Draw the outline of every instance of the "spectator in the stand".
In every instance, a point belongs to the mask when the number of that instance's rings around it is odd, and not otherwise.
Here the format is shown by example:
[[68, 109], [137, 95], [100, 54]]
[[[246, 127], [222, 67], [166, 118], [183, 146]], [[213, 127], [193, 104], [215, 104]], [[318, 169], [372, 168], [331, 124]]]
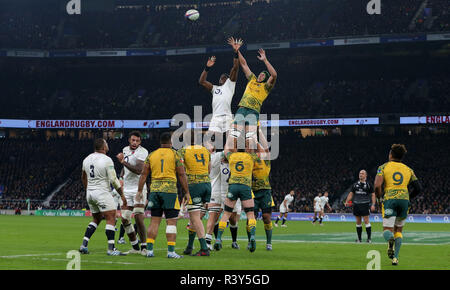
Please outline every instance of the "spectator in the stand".
[[[407, 144], [409, 151], [404, 163], [415, 169], [415, 173], [423, 183], [423, 192], [411, 202], [410, 214], [446, 214], [450, 213], [450, 196], [447, 189], [450, 188], [450, 170], [448, 162], [450, 155], [447, 149], [450, 143], [448, 135], [429, 135], [398, 137], [362, 137], [334, 136], [302, 138], [298, 131], [282, 129], [280, 133], [280, 157], [272, 162], [271, 184], [274, 202], [277, 209], [290, 189], [295, 188], [294, 202], [291, 206], [294, 212], [311, 212], [313, 208], [312, 200], [318, 192], [328, 191], [330, 200], [334, 212], [351, 212], [351, 208], [346, 210], [340, 201], [343, 195], [353, 182], [353, 176], [363, 168], [367, 168], [369, 182], [373, 181], [378, 164], [386, 159], [385, 152], [379, 148], [389, 148], [390, 143], [399, 142]], [[0, 160], [9, 160], [6, 156], [14, 151], [15, 160], [0, 163], [0, 182], [15, 190], [6, 190], [0, 202], [0, 209], [27, 208], [25, 200], [30, 197], [32, 210], [40, 208], [49, 209], [78, 209], [87, 208], [84, 199], [85, 193], [79, 179], [81, 169], [79, 159], [91, 150], [91, 141], [77, 140], [51, 139], [47, 141], [28, 141], [12, 139], [0, 140]], [[35, 159], [39, 155], [40, 164], [48, 170], [47, 174], [33, 173], [34, 178], [29, 179], [28, 175], [22, 175], [23, 166], [31, 166], [35, 169], [39, 168], [26, 161]], [[43, 200], [57, 185], [69, 180], [52, 199], [48, 207], [42, 205]], [[111, 154], [120, 151], [127, 140], [109, 140]], [[60, 166], [48, 162], [57, 156], [54, 152], [64, 152], [70, 147], [71, 157], [63, 155], [59, 160]], [[153, 138], [143, 140], [143, 146], [150, 149], [157, 147], [157, 134], [152, 134]], [[65, 172], [57, 179], [53, 178], [57, 171]], [[440, 170], [428, 171], [430, 165]], [[36, 144], [33, 146], [25, 146], [29, 143]], [[52, 164], [49, 168], [44, 164]], [[379, 204], [376, 211], [380, 212]], [[24, 147], [23, 151], [17, 149]], [[33, 189], [37, 189], [37, 195]]]
[[[183, 62], [178, 64], [155, 61], [152, 66], [142, 69], [133, 65], [129, 68], [117, 67], [108, 71], [86, 64], [75, 71], [70, 71], [71, 78], [77, 85], [69, 85], [64, 77], [70, 70], [64, 66], [58, 67], [44, 63], [36, 64], [32, 70], [27, 61], [16, 60], [14, 65], [3, 66], [4, 77], [0, 78], [0, 84], [8, 98], [0, 98], [0, 107], [9, 107], [1, 113], [3, 118], [24, 119], [106, 119], [117, 120], [130, 119], [131, 110], [135, 119], [167, 119], [180, 112], [193, 116], [193, 106], [203, 106], [203, 112], [212, 112], [211, 102], [205, 102], [205, 96], [197, 84], [196, 80], [186, 75], [187, 71], [198, 71], [198, 59], [204, 56], [183, 56]], [[392, 61], [378, 57], [380, 64], [371, 68], [370, 73], [362, 75], [353, 73], [363, 67], [359, 64], [346, 65], [346, 60], [335, 61], [334, 65], [326, 62], [333, 57], [323, 57], [299, 67], [294, 56], [287, 61], [283, 54], [275, 54], [273, 62], [280, 66], [279, 73], [285, 76], [272, 93], [273, 97], [266, 100], [260, 113], [278, 113], [283, 118], [318, 118], [357, 114], [364, 115], [396, 113], [409, 114], [439, 113], [450, 111], [450, 100], [447, 93], [450, 89], [450, 78], [433, 64], [420, 66], [420, 70], [429, 70], [433, 72], [426, 78], [420, 76], [420, 71], [415, 78], [407, 75], [419, 68], [413, 57], [409, 63], [400, 63], [405, 76], [374, 78], [371, 74], [384, 75], [388, 74], [382, 69]], [[236, 91], [241, 93], [245, 88], [245, 82], [237, 82]], [[232, 102], [233, 109], [237, 104], [239, 99], [235, 98]], [[173, 85], [173, 79], [177, 79], [177, 86]], [[152, 77], [151, 82], [143, 75]], [[332, 76], [338, 73], [339, 79]], [[95, 83], [91, 80], [95, 74]], [[325, 73], [323, 66], [328, 66]], [[140, 76], [135, 76], [138, 69]], [[171, 102], [166, 102], [169, 95]], [[298, 75], [305, 76], [299, 80]]]
[[381, 15], [367, 15], [365, 1], [343, 0], [338, 1], [318, 0], [290, 1], [272, 0], [268, 3], [264, 1], [247, 1], [240, 3], [233, 1], [213, 2], [203, 1], [198, 8], [201, 16], [197, 21], [189, 21], [184, 18], [185, 5], [148, 5], [131, 8], [118, 6], [112, 11], [84, 11], [80, 18], [61, 13], [57, 6], [40, 2], [25, 8], [10, 6], [0, 11], [0, 44], [5, 48], [63, 49], [88, 48], [167, 47], [185, 47], [194, 45], [217, 44], [223, 45], [226, 38], [237, 32], [241, 38], [253, 42], [286, 41], [298, 39], [381, 34], [406, 33], [422, 31], [448, 31], [450, 27], [449, 6], [447, 0], [429, 0], [426, 7], [421, 7], [423, 0], [397, 0], [384, 2]]

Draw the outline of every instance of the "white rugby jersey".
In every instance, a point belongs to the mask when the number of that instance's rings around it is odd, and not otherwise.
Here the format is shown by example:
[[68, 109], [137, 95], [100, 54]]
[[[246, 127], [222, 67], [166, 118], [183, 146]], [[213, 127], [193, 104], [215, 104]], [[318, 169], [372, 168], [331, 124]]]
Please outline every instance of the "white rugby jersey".
[[229, 77], [222, 86], [213, 85], [213, 89], [211, 91], [213, 97], [212, 101], [213, 117], [222, 115], [226, 115], [230, 116], [232, 115], [231, 108], [231, 103], [235, 90], [236, 82], [231, 81]]
[[[144, 147], [140, 146], [135, 150], [131, 150], [130, 146], [123, 147], [124, 160], [131, 165], [134, 166], [137, 164], [137, 160], [145, 161], [148, 155], [148, 151]], [[140, 174], [136, 174], [134, 173], [124, 166], [124, 174], [123, 178], [124, 184], [124, 192], [133, 192], [137, 193], [140, 176]], [[144, 184], [143, 192], [146, 192], [146, 185]]]
[[314, 206], [317, 207], [317, 206], [321, 207], [321, 197], [317, 196], [314, 198]]
[[112, 167], [114, 170], [114, 164], [112, 159], [106, 155], [101, 153], [94, 152], [87, 156], [83, 161], [82, 170], [86, 173], [87, 177], [87, 191], [99, 191], [111, 193], [110, 179], [109, 181], [107, 170]]
[[321, 197], [320, 198], [320, 205], [323, 209], [325, 206], [328, 202], [329, 198], [324, 196], [323, 196]]
[[287, 195], [286, 195], [284, 199], [286, 202], [286, 207], [287, 207], [291, 204], [294, 199], [294, 197], [289, 194]]

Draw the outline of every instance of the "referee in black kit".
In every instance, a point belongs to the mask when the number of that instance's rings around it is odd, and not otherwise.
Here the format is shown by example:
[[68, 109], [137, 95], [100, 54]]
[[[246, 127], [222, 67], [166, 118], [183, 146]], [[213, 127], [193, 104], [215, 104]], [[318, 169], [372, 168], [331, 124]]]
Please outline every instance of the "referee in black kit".
[[374, 187], [366, 181], [367, 179], [367, 173], [364, 169], [359, 172], [359, 181], [353, 184], [352, 188], [346, 199], [345, 204], [346, 208], [353, 204], [353, 213], [356, 219], [356, 229], [358, 238], [356, 241], [357, 243], [361, 243], [362, 229], [362, 218], [363, 216], [367, 235], [367, 243], [371, 243], [371, 225], [369, 219], [370, 212], [375, 212], [375, 205], [376, 199], [374, 189]]

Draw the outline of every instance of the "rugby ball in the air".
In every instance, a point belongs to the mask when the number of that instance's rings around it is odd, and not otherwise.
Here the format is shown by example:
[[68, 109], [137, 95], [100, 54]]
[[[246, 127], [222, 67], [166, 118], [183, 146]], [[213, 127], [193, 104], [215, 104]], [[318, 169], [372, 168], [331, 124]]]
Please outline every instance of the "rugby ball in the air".
[[185, 18], [190, 19], [188, 20], [194, 21], [198, 19], [199, 17], [199, 13], [198, 11], [194, 9], [192, 9], [188, 10], [185, 14]]

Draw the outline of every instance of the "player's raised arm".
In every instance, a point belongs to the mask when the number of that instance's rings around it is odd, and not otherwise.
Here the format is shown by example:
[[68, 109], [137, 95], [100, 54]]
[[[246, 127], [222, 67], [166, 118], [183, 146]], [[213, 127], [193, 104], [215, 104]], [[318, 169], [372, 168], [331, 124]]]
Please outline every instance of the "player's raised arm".
[[231, 36], [228, 40], [228, 44], [232, 47], [235, 53], [237, 53], [237, 57], [239, 60], [239, 64], [241, 65], [242, 69], [243, 72], [244, 70], [245, 77], [250, 80], [250, 76], [253, 74], [249, 67], [248, 68], [247, 62], [242, 54], [239, 50], [239, 49], [242, 45], [245, 42], [241, 39], [235, 39], [232, 37]]
[[236, 40], [232, 37], [231, 36], [228, 40], [228, 44], [231, 45], [235, 54], [233, 61], [233, 66], [230, 72], [230, 80], [236, 83], [239, 69], [239, 64], [240, 64], [239, 60], [239, 56], [238, 52], [240, 47], [242, 44], [243, 43], [241, 39], [237, 40]]
[[213, 87], [212, 83], [211, 83], [206, 80], [209, 69], [215, 64], [216, 57], [215, 56], [211, 56], [208, 60], [206, 65], [199, 79], [198, 83], [204, 87], [204, 88], [210, 92], [213, 88]]
[[246, 61], [245, 59], [239, 50], [238, 51], [238, 55], [240, 64], [245, 75], [247, 79], [250, 79], [250, 77], [253, 73], [252, 72], [248, 66]]
[[276, 71], [270, 63], [267, 58], [264, 50], [262, 48], [258, 51], [260, 55], [258, 57], [259, 60], [263, 61], [267, 68], [270, 75], [270, 76], [267, 82], [267, 86], [270, 88], [272, 88], [275, 84], [277, 77], [277, 73]]

